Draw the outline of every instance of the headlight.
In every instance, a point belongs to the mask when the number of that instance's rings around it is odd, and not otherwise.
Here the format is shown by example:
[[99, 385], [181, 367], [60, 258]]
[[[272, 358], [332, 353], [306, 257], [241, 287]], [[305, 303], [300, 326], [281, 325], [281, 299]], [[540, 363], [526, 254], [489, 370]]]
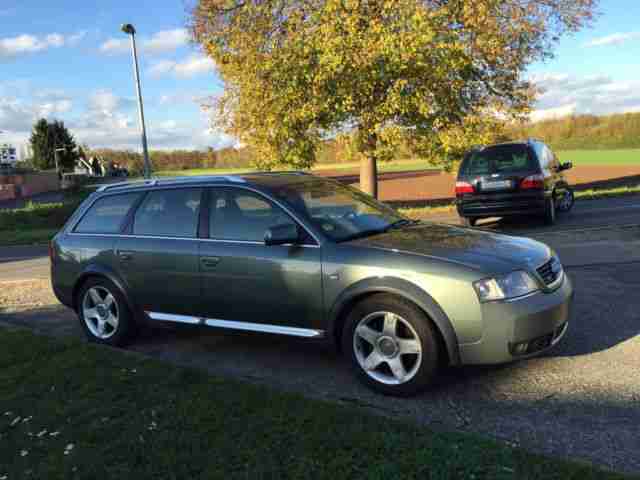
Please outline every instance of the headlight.
[[500, 277], [483, 279], [473, 283], [474, 287], [481, 302], [509, 299], [523, 296], [538, 290], [539, 288], [535, 280], [525, 271], [516, 271]]

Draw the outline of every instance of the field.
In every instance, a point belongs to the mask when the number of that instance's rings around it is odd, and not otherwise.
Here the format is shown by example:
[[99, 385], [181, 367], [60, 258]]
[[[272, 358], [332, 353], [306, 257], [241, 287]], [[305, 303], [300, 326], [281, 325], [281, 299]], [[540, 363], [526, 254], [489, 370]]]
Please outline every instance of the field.
[[[570, 161], [576, 166], [636, 165], [640, 166], [640, 149], [622, 149], [620, 150], [570, 150], [557, 152], [560, 160], [564, 162]], [[169, 170], [154, 172], [158, 176], [185, 176], [208, 175], [223, 175], [243, 173], [255, 170], [244, 168], [213, 168], [209, 169]], [[379, 164], [379, 173], [402, 172], [420, 170], [439, 170], [422, 159], [412, 159]], [[312, 170], [320, 174], [331, 172], [332, 173], [357, 174], [359, 170], [359, 164], [355, 162], [318, 164]]]
[[620, 150], [569, 150], [557, 152], [561, 162], [572, 162], [575, 166], [590, 165], [604, 166], [611, 165], [640, 165], [640, 150], [636, 149], [622, 149]]
[[[185, 176], [208, 175], [222, 175], [242, 173], [256, 170], [244, 168], [220, 169], [213, 168], [211, 169], [170, 170], [154, 172], [158, 176]], [[416, 170], [433, 170], [438, 168], [432, 166], [423, 160], [418, 159], [416, 160], [406, 160], [379, 164], [379, 172], [383, 173], [400, 172]], [[313, 168], [313, 172], [334, 171], [342, 171], [350, 173], [359, 169], [359, 164], [356, 162], [339, 163], [319, 164]]]

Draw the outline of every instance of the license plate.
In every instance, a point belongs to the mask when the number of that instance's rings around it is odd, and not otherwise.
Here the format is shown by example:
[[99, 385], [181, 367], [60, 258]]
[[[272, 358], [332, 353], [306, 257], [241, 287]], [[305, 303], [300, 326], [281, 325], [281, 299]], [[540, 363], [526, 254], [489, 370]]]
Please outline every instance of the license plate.
[[482, 183], [482, 190], [503, 190], [512, 188], [512, 182], [509, 180], [504, 180], [500, 181], [488, 181]]

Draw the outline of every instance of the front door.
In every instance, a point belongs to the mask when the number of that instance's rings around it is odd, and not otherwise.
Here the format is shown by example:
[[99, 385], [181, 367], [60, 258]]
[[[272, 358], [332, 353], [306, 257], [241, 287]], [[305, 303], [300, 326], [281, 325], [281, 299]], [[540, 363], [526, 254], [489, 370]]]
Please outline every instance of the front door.
[[323, 323], [322, 285], [321, 274], [321, 248], [298, 224], [301, 234], [301, 245], [265, 246], [264, 237], [266, 229], [272, 226], [296, 221], [276, 203], [257, 192], [239, 187], [217, 187], [210, 190], [208, 210], [208, 238], [200, 240], [200, 267], [202, 286], [202, 313], [209, 325], [305, 336], [319, 336]]
[[193, 188], [156, 189], [148, 193], [136, 211], [128, 230], [128, 234], [119, 238], [116, 243], [116, 256], [120, 273], [127, 283], [138, 306], [149, 314], [155, 320], [184, 321], [182, 317], [196, 311], [200, 293], [199, 266], [197, 231], [202, 189]]

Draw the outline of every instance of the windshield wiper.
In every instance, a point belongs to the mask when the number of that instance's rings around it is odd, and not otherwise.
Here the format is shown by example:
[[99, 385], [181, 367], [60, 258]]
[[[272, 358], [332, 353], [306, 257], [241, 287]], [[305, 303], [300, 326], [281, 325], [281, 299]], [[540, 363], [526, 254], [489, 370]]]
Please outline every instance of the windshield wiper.
[[375, 235], [385, 233], [392, 229], [395, 229], [417, 224], [421, 222], [418, 220], [401, 219], [386, 226], [387, 227], [376, 229], [369, 229], [354, 233], [338, 240], [338, 242], [344, 242]]
[[344, 242], [366, 237], [384, 233], [387, 231], [387, 228], [382, 228], [380, 229], [372, 229], [364, 230], [351, 234], [336, 241], [339, 243]]
[[407, 226], [414, 225], [415, 225], [421, 222], [418, 220], [405, 219], [401, 219], [397, 221], [392, 223], [385, 228], [385, 231], [398, 228], [402, 228]]

